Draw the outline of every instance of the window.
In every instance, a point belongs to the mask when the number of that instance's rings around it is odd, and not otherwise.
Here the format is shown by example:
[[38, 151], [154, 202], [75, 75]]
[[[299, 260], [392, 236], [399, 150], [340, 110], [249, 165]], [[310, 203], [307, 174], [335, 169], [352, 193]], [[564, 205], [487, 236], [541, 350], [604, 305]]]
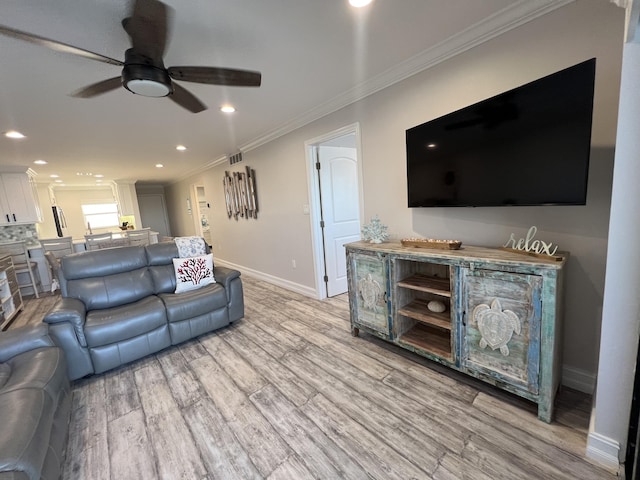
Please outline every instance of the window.
[[84, 217], [85, 224], [89, 224], [91, 229], [100, 228], [106, 228], [119, 226], [119, 220], [118, 207], [116, 203], [103, 203], [101, 204], [84, 204], [81, 206]]

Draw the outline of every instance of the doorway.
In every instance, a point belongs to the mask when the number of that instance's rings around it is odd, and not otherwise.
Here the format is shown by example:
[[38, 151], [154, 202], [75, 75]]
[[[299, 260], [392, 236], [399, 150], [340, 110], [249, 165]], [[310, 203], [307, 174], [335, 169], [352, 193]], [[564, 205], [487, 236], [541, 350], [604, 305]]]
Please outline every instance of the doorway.
[[306, 142], [308, 177], [310, 197], [310, 208], [315, 266], [317, 296], [321, 299], [346, 293], [348, 289], [347, 282], [346, 253], [343, 245], [360, 239], [360, 220], [362, 216], [361, 185], [362, 174], [361, 169], [359, 124], [354, 124]]
[[210, 211], [211, 206], [206, 195], [204, 185], [192, 185], [192, 205], [194, 206], [193, 219], [195, 226], [196, 235], [203, 237], [206, 243], [211, 246], [212, 244], [212, 239], [210, 222], [211, 218]]
[[140, 227], [144, 226], [149, 227], [154, 231], [157, 231], [159, 238], [171, 236], [167, 211], [166, 207], [164, 194], [153, 194], [141, 194], [137, 195], [138, 207], [139, 207], [141, 224]]

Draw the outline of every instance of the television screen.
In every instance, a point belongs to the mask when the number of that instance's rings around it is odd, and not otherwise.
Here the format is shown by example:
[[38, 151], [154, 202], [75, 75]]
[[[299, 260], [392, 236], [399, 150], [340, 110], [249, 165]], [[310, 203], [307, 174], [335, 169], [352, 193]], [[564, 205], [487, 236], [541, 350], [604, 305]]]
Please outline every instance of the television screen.
[[406, 131], [408, 198], [408, 207], [564, 205], [585, 205], [586, 197], [590, 149], [595, 69], [595, 58], [579, 64], [410, 129]]

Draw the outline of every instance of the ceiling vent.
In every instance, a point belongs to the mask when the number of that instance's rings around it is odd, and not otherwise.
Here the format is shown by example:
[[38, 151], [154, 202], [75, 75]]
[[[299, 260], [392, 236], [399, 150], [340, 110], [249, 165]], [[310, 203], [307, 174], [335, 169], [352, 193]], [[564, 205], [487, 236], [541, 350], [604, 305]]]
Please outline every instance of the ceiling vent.
[[242, 161], [242, 152], [239, 152], [235, 154], [229, 156], [229, 161], [230, 165], [232, 165], [238, 163]]

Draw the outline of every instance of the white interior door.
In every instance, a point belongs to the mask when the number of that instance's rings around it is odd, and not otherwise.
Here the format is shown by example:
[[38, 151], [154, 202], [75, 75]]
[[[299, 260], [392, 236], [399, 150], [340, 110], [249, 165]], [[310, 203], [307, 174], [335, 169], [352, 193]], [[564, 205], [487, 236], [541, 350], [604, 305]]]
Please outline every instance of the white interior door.
[[319, 184], [321, 203], [323, 230], [323, 235], [327, 296], [331, 297], [347, 292], [346, 254], [344, 244], [355, 241], [360, 240], [359, 196], [358, 187], [357, 148], [333, 146], [321, 144], [317, 147], [319, 166]]

